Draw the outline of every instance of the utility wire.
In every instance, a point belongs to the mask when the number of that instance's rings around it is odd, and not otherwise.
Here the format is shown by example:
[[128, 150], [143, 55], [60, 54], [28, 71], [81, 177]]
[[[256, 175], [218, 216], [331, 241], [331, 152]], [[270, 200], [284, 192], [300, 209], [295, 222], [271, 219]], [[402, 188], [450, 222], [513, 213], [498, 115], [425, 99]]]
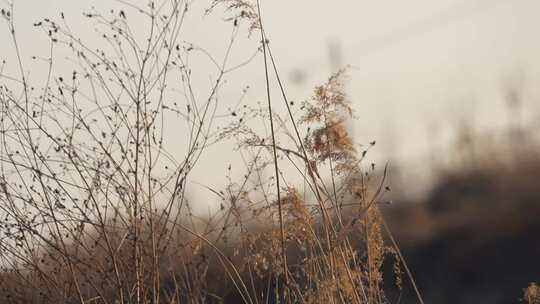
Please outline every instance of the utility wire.
[[[414, 37], [448, 25], [494, 8], [501, 4], [510, 0], [479, 0], [475, 1], [465, 0], [439, 11], [427, 17], [403, 26], [382, 35], [365, 39], [357, 43], [352, 46], [355, 56], [365, 56], [373, 54]], [[319, 69], [323, 66], [319, 64], [320, 60], [313, 60], [301, 65], [310, 67], [307, 70]]]

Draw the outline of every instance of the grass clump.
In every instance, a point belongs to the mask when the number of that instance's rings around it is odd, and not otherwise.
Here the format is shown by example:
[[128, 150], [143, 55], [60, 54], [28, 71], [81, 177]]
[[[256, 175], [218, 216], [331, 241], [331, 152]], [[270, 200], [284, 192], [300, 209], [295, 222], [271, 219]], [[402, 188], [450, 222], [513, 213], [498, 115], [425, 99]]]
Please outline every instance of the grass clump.
[[524, 300], [529, 304], [536, 304], [540, 303], [540, 288], [537, 284], [533, 283], [532, 283], [525, 289], [524, 290]]
[[[43, 87], [35, 87], [29, 82], [16, 38], [12, 7], [1, 12], [12, 38], [19, 77], [12, 77], [0, 86], [1, 118], [0, 192], [2, 223], [0, 290], [0, 301], [10, 303], [366, 303], [386, 303], [381, 268], [386, 254], [397, 251], [397, 246], [387, 247], [383, 241], [383, 221], [378, 204], [383, 194], [386, 173], [377, 172], [374, 166], [364, 167], [362, 162], [374, 142], [359, 154], [344, 125], [351, 112], [342, 83], [343, 70], [332, 76], [294, 113], [290, 107], [261, 22], [259, 6], [243, 1], [214, 1], [208, 13], [221, 4], [231, 15], [231, 39], [221, 65], [205, 51], [183, 42], [179, 38], [189, 6], [185, 1], [170, 1], [146, 6], [127, 5], [123, 10], [103, 14], [95, 10], [85, 14], [101, 35], [103, 49], [97, 49], [71, 31], [62, 13], [60, 23], [47, 18], [35, 24], [50, 37], [51, 50], [59, 48], [71, 55], [72, 70], [67, 76], [55, 75], [53, 50], [48, 59], [49, 78]], [[215, 129], [214, 122], [219, 105], [219, 91], [230, 73], [238, 68], [229, 64], [229, 54], [244, 20], [249, 32], [259, 31], [267, 81], [268, 109], [253, 108], [223, 129]], [[245, 176], [237, 182], [228, 175], [229, 183], [223, 190], [205, 187], [219, 198], [220, 208], [208, 216], [196, 216], [189, 195], [192, 172], [208, 147], [231, 139], [236, 140], [245, 165]], [[193, 52], [203, 52], [218, 68], [209, 92], [197, 92], [189, 58]], [[287, 113], [284, 118], [271, 109], [269, 74], [271, 66], [278, 80]], [[132, 30], [129, 16], [136, 16], [148, 23], [151, 30], [142, 41]], [[167, 132], [165, 125], [184, 122], [182, 149], [170, 144], [180, 135]], [[258, 131], [250, 122], [271, 125], [271, 134]], [[370, 186], [378, 174], [382, 175], [373, 191]]]

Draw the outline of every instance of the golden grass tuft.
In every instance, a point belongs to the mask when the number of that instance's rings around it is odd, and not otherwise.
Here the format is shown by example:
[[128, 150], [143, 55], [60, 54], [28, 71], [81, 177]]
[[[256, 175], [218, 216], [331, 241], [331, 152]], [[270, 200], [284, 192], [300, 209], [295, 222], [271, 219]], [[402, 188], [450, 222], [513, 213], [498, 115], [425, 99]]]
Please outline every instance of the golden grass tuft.
[[524, 290], [524, 299], [527, 303], [528, 304], [540, 304], [540, 285], [539, 287], [536, 283], [532, 283], [525, 289]]

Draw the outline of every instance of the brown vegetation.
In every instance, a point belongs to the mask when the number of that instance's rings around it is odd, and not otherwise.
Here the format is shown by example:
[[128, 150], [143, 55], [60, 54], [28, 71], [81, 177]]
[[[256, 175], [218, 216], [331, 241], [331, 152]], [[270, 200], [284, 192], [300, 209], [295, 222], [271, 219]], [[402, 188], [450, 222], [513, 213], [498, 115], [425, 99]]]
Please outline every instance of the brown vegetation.
[[[210, 92], [194, 93], [188, 57], [192, 52], [205, 52], [179, 40], [179, 34], [189, 5], [182, 1], [172, 1], [140, 7], [126, 4], [126, 9], [105, 14], [95, 11], [84, 14], [102, 35], [103, 49], [99, 49], [72, 33], [63, 13], [59, 21], [45, 19], [34, 24], [50, 37], [49, 79], [43, 87], [35, 87], [29, 83], [17, 41], [12, 8], [2, 10], [2, 17], [10, 30], [20, 76], [8, 78], [0, 90], [2, 108], [1, 131], [1, 248], [0, 301], [7, 303], [367, 303], [386, 303], [381, 268], [388, 252], [401, 257], [396, 246], [388, 247], [383, 243], [383, 221], [378, 205], [384, 189], [386, 170], [372, 191], [375, 167], [363, 168], [362, 162], [369, 148], [358, 154], [343, 123], [351, 112], [342, 85], [342, 71], [330, 77], [328, 82], [320, 86], [298, 112], [292, 113], [264, 31], [257, 5], [236, 1], [214, 1], [208, 12], [222, 6], [230, 14], [231, 40], [221, 65], [206, 52], [218, 69]], [[268, 92], [268, 109], [252, 109], [223, 129], [213, 129], [219, 90], [230, 71], [229, 53], [243, 21], [247, 21], [248, 32], [260, 31]], [[246, 171], [243, 179], [236, 183], [232, 178], [225, 190], [206, 188], [220, 198], [221, 209], [205, 218], [195, 216], [188, 198], [190, 175], [207, 146], [221, 143], [225, 139], [235, 139], [245, 158]], [[55, 75], [53, 49], [57, 48], [70, 52], [73, 71], [67, 76]], [[185, 121], [184, 150], [171, 150], [171, 136], [163, 125]], [[142, 43], [130, 30], [131, 15], [148, 21], [151, 31]], [[271, 69], [277, 78], [282, 97], [271, 101], [269, 76]], [[271, 134], [260, 135], [246, 121], [270, 124]], [[286, 105], [288, 114], [282, 117], [270, 107], [278, 102]], [[174, 95], [176, 84], [184, 93]]]
[[524, 296], [525, 302], [526, 300], [528, 304], [535, 304], [540, 303], [540, 287], [534, 283], [531, 283], [524, 291]]

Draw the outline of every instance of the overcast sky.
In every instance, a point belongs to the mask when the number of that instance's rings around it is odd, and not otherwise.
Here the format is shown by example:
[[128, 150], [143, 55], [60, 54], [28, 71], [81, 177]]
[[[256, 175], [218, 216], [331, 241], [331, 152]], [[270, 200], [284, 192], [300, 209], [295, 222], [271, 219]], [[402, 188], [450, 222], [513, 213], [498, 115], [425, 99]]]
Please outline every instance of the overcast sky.
[[[358, 120], [353, 123], [355, 137], [363, 144], [375, 138], [379, 142], [376, 160], [394, 159], [402, 161], [423, 159], [434, 147], [445, 148], [458, 121], [467, 119], [480, 129], [502, 128], [507, 122], [506, 108], [502, 97], [504, 86], [514, 82], [523, 87], [526, 119], [540, 121], [539, 91], [540, 71], [540, 0], [411, 0], [407, 1], [385, 0], [372, 1], [360, 0], [262, 0], [263, 18], [280, 70], [287, 81], [287, 89], [292, 99], [302, 99], [310, 95], [310, 88], [326, 79], [334, 66], [341, 64], [350, 64], [348, 88]], [[92, 28], [78, 21], [82, 13], [94, 5], [98, 10], [120, 5], [114, 0], [14, 0], [18, 31], [23, 47], [33, 52], [47, 49], [44, 35], [38, 34], [31, 24], [44, 17], [58, 16], [60, 11], [65, 13], [69, 22], [83, 34]], [[219, 56], [229, 36], [230, 30], [218, 13], [207, 17], [200, 13], [211, 2], [199, 0], [193, 3], [194, 11], [182, 33], [184, 40], [193, 41]], [[261, 89], [260, 57], [239, 76], [241, 86], [248, 85]], [[238, 63], [256, 48], [257, 37], [242, 37], [234, 49]], [[4, 28], [0, 33], [0, 57], [11, 57], [11, 45], [7, 43], [7, 32]], [[331, 60], [331, 54], [340, 55], [340, 60]], [[238, 88], [232, 88], [230, 94], [234, 95]]]

